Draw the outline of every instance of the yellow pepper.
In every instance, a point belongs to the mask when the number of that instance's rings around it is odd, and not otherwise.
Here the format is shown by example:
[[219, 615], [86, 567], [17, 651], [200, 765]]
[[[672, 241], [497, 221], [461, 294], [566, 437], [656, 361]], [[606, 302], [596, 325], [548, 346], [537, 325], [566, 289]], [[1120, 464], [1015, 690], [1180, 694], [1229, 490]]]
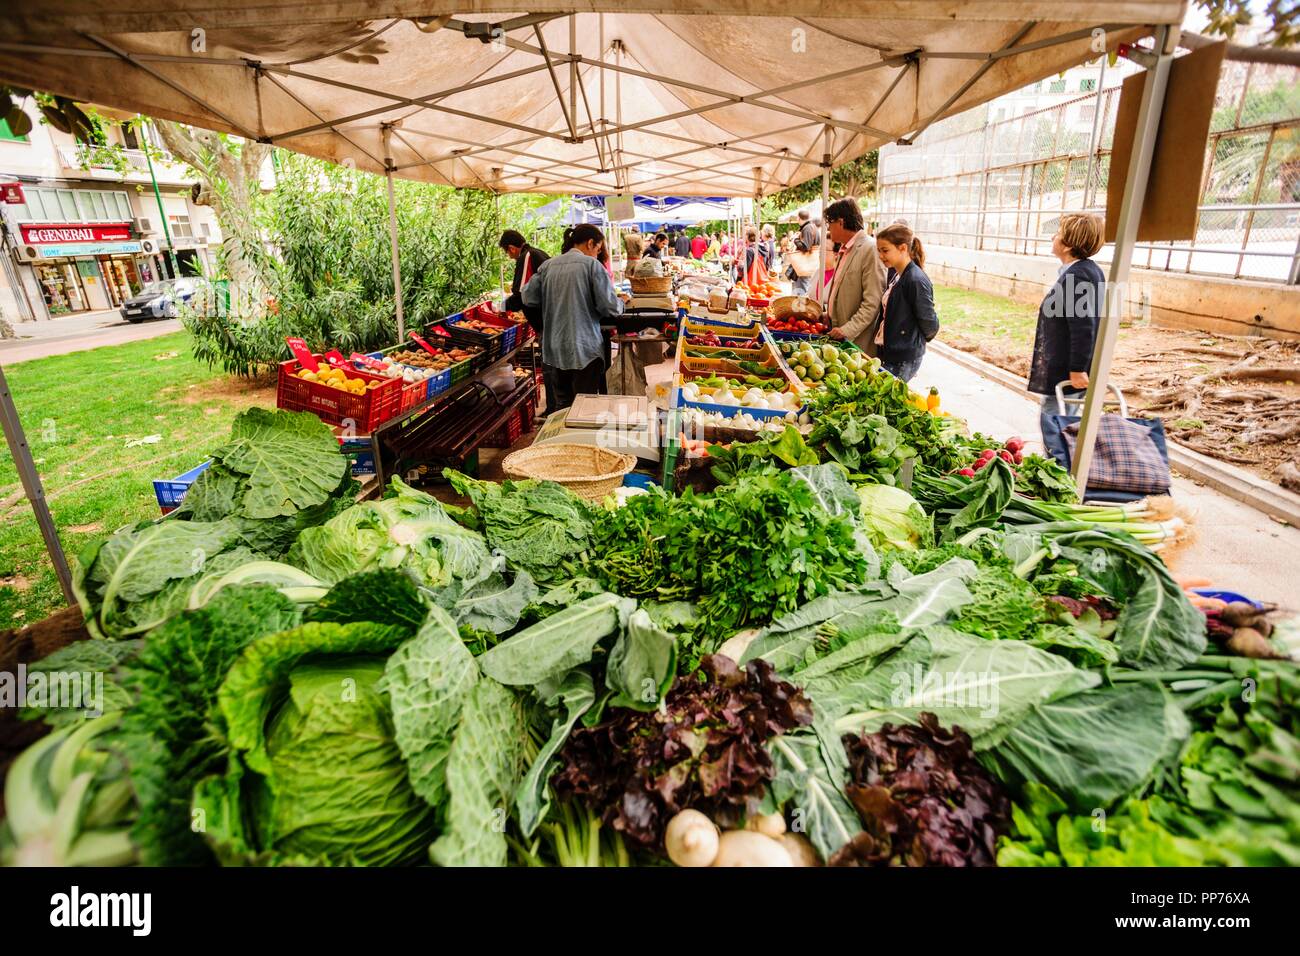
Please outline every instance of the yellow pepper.
[[926, 401], [926, 408], [932, 413], [937, 413], [940, 405], [940, 397], [937, 388], [932, 386]]

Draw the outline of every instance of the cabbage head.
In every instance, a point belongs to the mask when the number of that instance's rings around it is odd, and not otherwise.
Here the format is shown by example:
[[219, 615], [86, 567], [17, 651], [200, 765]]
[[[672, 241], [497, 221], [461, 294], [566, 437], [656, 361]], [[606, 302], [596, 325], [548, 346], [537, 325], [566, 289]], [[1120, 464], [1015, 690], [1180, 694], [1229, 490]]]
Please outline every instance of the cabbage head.
[[362, 622], [341, 624], [312, 622], [250, 642], [230, 668], [217, 694], [231, 756], [226, 776], [206, 779], [196, 789], [194, 807], [203, 811], [207, 836], [225, 863], [332, 865], [400, 865], [423, 861], [437, 830], [434, 809], [412, 790], [406, 763], [397, 745], [388, 694], [379, 685], [388, 655], [409, 635], [409, 629]]
[[868, 484], [858, 489], [861, 506], [860, 512], [865, 530], [873, 546], [882, 550], [917, 550], [929, 546], [932, 539], [932, 522], [918, 502], [906, 491], [897, 487], [880, 484]]

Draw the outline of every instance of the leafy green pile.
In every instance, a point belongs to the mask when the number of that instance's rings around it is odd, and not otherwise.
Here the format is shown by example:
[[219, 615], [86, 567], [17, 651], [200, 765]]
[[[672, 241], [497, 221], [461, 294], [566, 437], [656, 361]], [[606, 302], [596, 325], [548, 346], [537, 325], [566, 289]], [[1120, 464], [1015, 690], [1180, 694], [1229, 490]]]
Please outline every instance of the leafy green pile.
[[944, 419], [916, 406], [910, 399], [910, 390], [906, 383], [886, 373], [872, 373], [860, 382], [825, 386], [809, 404], [808, 410], [816, 424], [807, 443], [820, 450], [825, 458], [837, 461], [853, 471], [868, 474], [881, 484], [897, 484], [898, 471], [904, 460], [911, 458], [939, 471], [947, 471], [958, 466], [959, 450], [945, 431]]
[[563, 580], [566, 562], [587, 550], [592, 529], [590, 509], [574, 494], [555, 482], [530, 480], [499, 483], [475, 480], [448, 468], [443, 472], [457, 492], [470, 498], [481, 522], [483, 533], [492, 547], [502, 552], [512, 568], [528, 572], [534, 580], [544, 583]]
[[286, 560], [327, 583], [334, 584], [360, 572], [386, 568], [402, 568], [420, 585], [439, 592], [439, 601], [447, 606], [500, 570], [501, 561], [493, 556], [484, 537], [458, 524], [438, 500], [405, 484], [400, 478], [393, 477], [387, 496], [380, 500], [364, 502], [346, 510], [319, 527], [307, 529], [300, 536]]
[[860, 501], [837, 465], [798, 467], [789, 471], [749, 473], [707, 495], [686, 494], [674, 498], [657, 489], [630, 499], [623, 507], [596, 515], [592, 543], [592, 567], [611, 590], [627, 595], [698, 601], [703, 632], [711, 637], [726, 636], [745, 624], [764, 623], [819, 596], [863, 581], [875, 556], [856, 522]]
[[352, 504], [359, 486], [351, 477], [347, 462], [331, 429], [312, 413], [253, 408], [240, 413], [233, 423], [230, 441], [213, 452], [211, 465], [195, 480], [175, 514], [178, 519], [208, 522], [230, 519], [236, 526], [240, 543], [252, 550], [271, 557], [283, 556], [303, 529], [323, 523]]
[[1150, 867], [1161, 866], [1197, 866], [1206, 862], [1206, 847], [1196, 841], [1178, 836], [1163, 826], [1156, 818], [1162, 807], [1158, 797], [1149, 801], [1130, 799], [1109, 813], [1099, 807], [1087, 816], [1071, 816], [1064, 801], [1042, 784], [1031, 783], [1025, 786], [1025, 800], [1012, 808], [1013, 832], [1000, 843], [996, 863], [1003, 867], [1116, 866]]
[[312, 414], [250, 408], [236, 417], [229, 442], [213, 452], [213, 463], [192, 485], [181, 508], [163, 520], [142, 523], [87, 546], [75, 562], [73, 586], [89, 631], [95, 637], [121, 638], [145, 633], [186, 608], [198, 608], [226, 585], [265, 582], [281, 588], [303, 604], [321, 595], [319, 580], [268, 558], [280, 557], [303, 530], [325, 521], [352, 505], [357, 486], [348, 473], [347, 461], [330, 429]]

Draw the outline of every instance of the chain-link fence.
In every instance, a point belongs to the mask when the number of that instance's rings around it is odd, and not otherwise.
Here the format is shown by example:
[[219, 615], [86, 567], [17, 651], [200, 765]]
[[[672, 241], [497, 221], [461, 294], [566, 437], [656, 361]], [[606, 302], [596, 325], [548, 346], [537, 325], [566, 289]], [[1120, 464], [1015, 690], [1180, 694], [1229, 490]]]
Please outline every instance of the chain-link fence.
[[[1047, 255], [1061, 212], [1079, 210], [1104, 211], [1120, 81], [1135, 68], [1121, 60], [1117, 67], [1104, 68], [1096, 91], [1039, 109], [1033, 96], [1019, 98], [1023, 115], [1000, 119], [1000, 100], [933, 125], [911, 147], [889, 146], [881, 150], [879, 173], [880, 222], [905, 218], [923, 239], [937, 244], [1016, 254]], [[1203, 162], [1196, 235], [1194, 241], [1138, 243], [1133, 265], [1150, 269], [1300, 283], [1300, 69], [1284, 65], [1225, 62]], [[1097, 257], [1105, 262], [1109, 247]]]

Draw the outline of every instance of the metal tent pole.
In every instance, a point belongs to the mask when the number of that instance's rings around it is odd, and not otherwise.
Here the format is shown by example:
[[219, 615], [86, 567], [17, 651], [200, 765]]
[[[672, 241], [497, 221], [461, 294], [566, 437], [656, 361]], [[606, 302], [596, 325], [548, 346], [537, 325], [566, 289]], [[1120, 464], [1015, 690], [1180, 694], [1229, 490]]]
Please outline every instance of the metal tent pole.
[[1162, 24], [1155, 31], [1154, 54], [1146, 64], [1147, 70], [1124, 187], [1100, 321], [1100, 341], [1094, 351], [1073, 464], [1073, 475], [1080, 492], [1084, 492], [1102, 416], [1107, 383], [1111, 367], [1136, 238], [1177, 37], [1177, 28]]
[[394, 163], [391, 153], [391, 125], [385, 124], [382, 128], [386, 174], [386, 179], [392, 271], [398, 340], [406, 341], [399, 254], [398, 232], [393, 180]]
[[829, 204], [829, 197], [831, 170], [831, 129], [828, 125], [825, 130], [825, 147], [823, 155], [822, 189], [821, 194], [822, 199], [821, 216], [822, 224], [819, 230], [819, 269], [816, 286], [818, 302], [822, 302], [824, 298], [825, 277], [828, 239], [826, 229], [826, 209]]
[[10, 452], [15, 463], [25, 495], [30, 503], [65, 598], [69, 605], [76, 603], [72, 585], [71, 572], [44, 494], [43, 488], [2, 367], [0, 365], [0, 420]]

